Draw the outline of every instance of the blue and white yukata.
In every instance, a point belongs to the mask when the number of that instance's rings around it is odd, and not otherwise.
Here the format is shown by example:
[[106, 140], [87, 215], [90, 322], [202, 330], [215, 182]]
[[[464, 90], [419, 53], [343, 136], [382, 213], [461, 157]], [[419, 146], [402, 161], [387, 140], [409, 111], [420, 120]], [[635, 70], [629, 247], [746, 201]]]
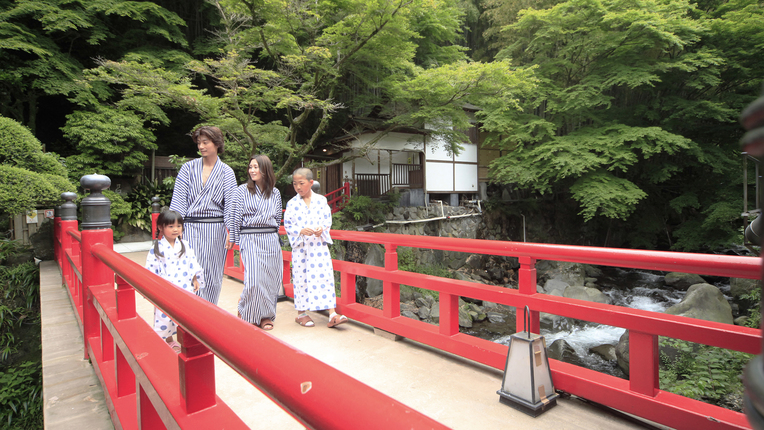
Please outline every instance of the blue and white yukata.
[[[146, 268], [150, 271], [180, 288], [194, 294], [193, 280], [195, 276], [200, 285], [200, 289], [204, 288], [205, 282], [203, 274], [204, 270], [197, 261], [191, 247], [184, 241], [185, 252], [179, 257], [181, 250], [181, 239], [176, 239], [174, 246], [169, 243], [165, 237], [159, 240], [159, 251], [164, 256], [156, 255], [153, 246], [149, 251], [146, 261]], [[164, 339], [176, 334], [177, 326], [168, 316], [159, 309], [155, 307], [153, 330]]]
[[225, 242], [227, 234], [226, 229], [232, 230], [232, 208], [231, 204], [237, 183], [233, 170], [218, 158], [206, 182], [202, 182], [203, 166], [203, 158], [198, 158], [185, 163], [181, 168], [176, 178], [170, 209], [179, 212], [184, 219], [183, 237], [193, 248], [204, 271], [206, 286], [195, 293], [213, 304], [217, 304], [222, 286], [223, 272], [226, 255]]
[[[325, 197], [311, 191], [310, 207], [305, 203], [299, 193], [288, 202], [284, 218], [284, 224], [292, 249], [292, 280], [294, 288], [294, 304], [297, 311], [315, 311], [331, 309], [336, 307], [336, 299], [333, 267], [328, 245], [333, 243], [330, 234], [332, 222], [331, 210]], [[323, 231], [320, 237], [300, 235], [300, 231], [304, 228], [316, 229], [322, 227]]]
[[[242, 318], [250, 323], [259, 325], [262, 319], [267, 318], [275, 321], [278, 294], [283, 282], [283, 260], [278, 231], [282, 216], [282, 202], [279, 190], [274, 187], [268, 199], [255, 184], [256, 193], [252, 194], [244, 183], [237, 188], [234, 197], [235, 205], [234, 207], [232, 237], [240, 245], [241, 261], [244, 267], [244, 286], [238, 306], [238, 311]], [[269, 232], [246, 233], [247, 229], [272, 230]]]

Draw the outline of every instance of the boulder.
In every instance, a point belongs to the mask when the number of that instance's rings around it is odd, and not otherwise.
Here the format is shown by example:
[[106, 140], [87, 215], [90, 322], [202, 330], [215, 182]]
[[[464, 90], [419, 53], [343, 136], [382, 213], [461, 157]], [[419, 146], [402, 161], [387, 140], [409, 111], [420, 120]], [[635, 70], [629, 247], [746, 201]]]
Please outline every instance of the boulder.
[[615, 345], [606, 344], [600, 345], [589, 349], [590, 353], [596, 354], [601, 357], [607, 361], [617, 361], [615, 349], [616, 349]]
[[[667, 309], [665, 313], [731, 324], [733, 323], [731, 307], [717, 287], [704, 283], [691, 286], [681, 302]], [[617, 365], [628, 375], [629, 371], [629, 331], [627, 330], [621, 337], [616, 347]], [[661, 345], [660, 349], [661, 353], [673, 358], [675, 352], [672, 347]]]
[[558, 296], [562, 297], [565, 291], [570, 285], [566, 282], [559, 280], [554, 279], [550, 279], [545, 282], [543, 289], [544, 293], [551, 295]]
[[44, 220], [37, 231], [29, 237], [32, 246], [34, 251], [34, 257], [40, 260], [54, 260], [54, 236], [53, 227], [54, 223], [46, 218], [43, 218]]
[[681, 290], [685, 290], [689, 289], [693, 285], [707, 282], [698, 274], [693, 274], [677, 272], [671, 272], [664, 276], [664, 283], [668, 286]]
[[[380, 267], [384, 267], [384, 248], [377, 244], [372, 244], [369, 248], [364, 261], [364, 264]], [[366, 295], [369, 297], [374, 297], [383, 293], [383, 284], [382, 280], [370, 278], [367, 278], [366, 287]]]
[[467, 258], [466, 263], [469, 266], [474, 270], [483, 269], [485, 261], [485, 256], [481, 254], [472, 254]]
[[668, 308], [665, 313], [674, 315], [678, 315], [710, 321], [733, 324], [733, 319], [731, 306], [717, 287], [706, 283], [700, 283], [690, 287], [681, 302]]
[[620, 369], [627, 375], [629, 375], [629, 332], [630, 331], [626, 330], [619, 339], [618, 343], [615, 347], [615, 352], [617, 360], [617, 364]]
[[730, 294], [734, 299], [738, 299], [742, 296], [750, 293], [757, 288], [761, 288], [761, 281], [759, 280], [752, 279], [734, 278], [730, 278]]
[[459, 324], [461, 327], [470, 328], [472, 327], [472, 319], [470, 315], [468, 310], [460, 307], [459, 312]]
[[554, 279], [566, 282], [570, 285], [583, 286], [585, 283], [586, 274], [585, 273], [585, 265], [577, 263], [563, 262], [559, 262], [543, 260], [537, 263], [536, 266], [537, 272], [539, 277], [545, 279]]
[[611, 304], [611, 300], [610, 297], [595, 288], [592, 288], [580, 286], [571, 286], [566, 288], [563, 294], [563, 297], [594, 302], [606, 304]]
[[568, 363], [580, 366], [585, 367], [584, 363], [573, 348], [563, 339], [557, 339], [547, 349], [548, 358], [559, 360]]

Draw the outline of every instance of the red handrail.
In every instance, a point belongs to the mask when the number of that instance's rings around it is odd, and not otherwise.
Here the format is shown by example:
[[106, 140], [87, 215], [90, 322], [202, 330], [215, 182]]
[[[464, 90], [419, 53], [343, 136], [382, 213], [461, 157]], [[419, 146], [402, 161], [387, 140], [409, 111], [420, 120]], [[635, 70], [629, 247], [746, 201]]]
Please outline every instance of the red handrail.
[[[556, 388], [660, 423], [677, 427], [692, 425], [717, 428], [750, 428], [743, 414], [659, 390], [658, 374], [658, 335], [754, 354], [761, 350], [761, 332], [755, 329], [536, 293], [535, 261], [539, 259], [700, 274], [755, 279], [760, 277], [762, 266], [760, 258], [735, 256], [636, 250], [418, 236], [333, 230], [333, 239], [380, 244], [386, 247], [385, 268], [334, 260], [334, 269], [341, 274], [341, 291], [337, 308], [352, 319], [500, 369], [505, 365], [507, 346], [459, 333], [458, 316], [458, 299], [464, 296], [520, 308], [527, 305], [532, 309], [531, 331], [539, 333], [539, 311], [628, 329], [630, 333], [630, 380], [625, 380], [554, 360], [550, 361]], [[406, 272], [397, 270], [397, 246], [519, 257], [519, 290]], [[400, 284], [438, 291], [440, 295], [440, 318], [437, 326], [400, 316]], [[383, 280], [383, 311], [355, 302], [355, 279], [358, 275]], [[238, 278], [243, 268], [228, 269], [232, 262], [227, 262], [227, 275]], [[292, 259], [290, 253], [284, 253], [285, 262]]]
[[[87, 298], [83, 302], [81, 318], [87, 358], [91, 359], [104, 388], [113, 418], [119, 427], [244, 428], [243, 423], [215, 394], [213, 353], [235, 369], [294, 417], [309, 428], [336, 429], [376, 428], [383, 429], [401, 427], [436, 429], [446, 427], [372, 388], [303, 353], [219, 308], [172, 285], [113, 250], [111, 230], [86, 230], [79, 234], [68, 233], [70, 238], [80, 237], [82, 241], [82, 274]], [[184, 344], [181, 354], [176, 356], [142, 319], [136, 317], [134, 288], [166, 312], [180, 325], [178, 334]], [[251, 354], [250, 347], [260, 351], [268, 351], [270, 355]], [[244, 342], [249, 348], [240, 348]]]

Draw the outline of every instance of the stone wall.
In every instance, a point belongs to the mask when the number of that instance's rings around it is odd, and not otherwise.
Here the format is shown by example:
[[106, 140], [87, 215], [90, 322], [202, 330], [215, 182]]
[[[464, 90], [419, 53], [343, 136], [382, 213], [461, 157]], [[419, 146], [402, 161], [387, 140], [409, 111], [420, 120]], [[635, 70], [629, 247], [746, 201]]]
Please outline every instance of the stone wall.
[[[437, 205], [433, 204], [426, 207], [396, 207], [392, 213], [386, 215], [385, 232], [389, 233], [475, 239], [483, 218], [482, 213], [476, 208], [460, 206]], [[415, 251], [416, 262], [421, 265], [431, 266], [439, 264], [454, 270], [463, 266], [470, 254], [457, 252], [421, 249]]]

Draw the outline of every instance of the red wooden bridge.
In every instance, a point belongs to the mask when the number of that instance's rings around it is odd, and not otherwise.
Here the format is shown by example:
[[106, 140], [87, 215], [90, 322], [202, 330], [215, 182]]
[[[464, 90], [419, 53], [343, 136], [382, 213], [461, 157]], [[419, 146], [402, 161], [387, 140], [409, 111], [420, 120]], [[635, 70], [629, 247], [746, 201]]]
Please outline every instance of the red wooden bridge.
[[[112, 231], [88, 220], [89, 198], [83, 199], [84, 227], [69, 215], [55, 218], [56, 258], [82, 335], [84, 355], [89, 359], [99, 379], [114, 428], [225, 428], [270, 427], [267, 416], [247, 424], [219, 395], [222, 388], [215, 374], [215, 356], [307, 428], [337, 429], [441, 428], [458, 427], [446, 412], [422, 413], [241, 320], [230, 312], [186, 293], [143, 269], [141, 264], [114, 251]], [[384, 268], [336, 260], [333, 265], [341, 280], [337, 308], [354, 322], [350, 326], [370, 327], [417, 342], [438, 353], [428, 357], [436, 367], [439, 360], [455, 360], [477, 369], [503, 371], [508, 347], [459, 332], [458, 297], [466, 297], [531, 310], [531, 332], [539, 332], [539, 312], [624, 328], [630, 331], [630, 377], [626, 380], [555, 360], [549, 360], [556, 389], [661, 426], [710, 429], [751, 428], [743, 414], [663, 391], [659, 385], [658, 335], [753, 354], [762, 353], [761, 330], [536, 293], [536, 263], [539, 259], [716, 276], [761, 279], [762, 264], [760, 258], [431, 237], [333, 230], [333, 239], [384, 245], [386, 251]], [[398, 246], [516, 257], [520, 262], [518, 290], [437, 277], [398, 270]], [[400, 284], [431, 290], [439, 295], [440, 317], [438, 326], [413, 320], [400, 315]], [[179, 324], [183, 348], [179, 355], [172, 352], [139, 314], [141, 296], [167, 313]], [[556, 408], [534, 421], [526, 417], [523, 426], [601, 428], [589, 422], [572, 423], [595, 418], [578, 415], [566, 407]], [[380, 279], [385, 287], [382, 311], [356, 302], [355, 283], [358, 276]], [[287, 296], [292, 295], [289, 273], [290, 252], [284, 252], [284, 285]], [[443, 372], [441, 384], [464, 386], [465, 381], [453, 381]], [[240, 271], [230, 259], [225, 272], [235, 278]], [[465, 428], [474, 428], [479, 419], [464, 415]], [[98, 185], [90, 185], [94, 201], [101, 201]], [[291, 312], [277, 321], [277, 327], [290, 323]], [[498, 405], [498, 384], [492, 390], [491, 396]], [[316, 327], [310, 336], [329, 336]], [[390, 362], [391, 376], [396, 365]]]

